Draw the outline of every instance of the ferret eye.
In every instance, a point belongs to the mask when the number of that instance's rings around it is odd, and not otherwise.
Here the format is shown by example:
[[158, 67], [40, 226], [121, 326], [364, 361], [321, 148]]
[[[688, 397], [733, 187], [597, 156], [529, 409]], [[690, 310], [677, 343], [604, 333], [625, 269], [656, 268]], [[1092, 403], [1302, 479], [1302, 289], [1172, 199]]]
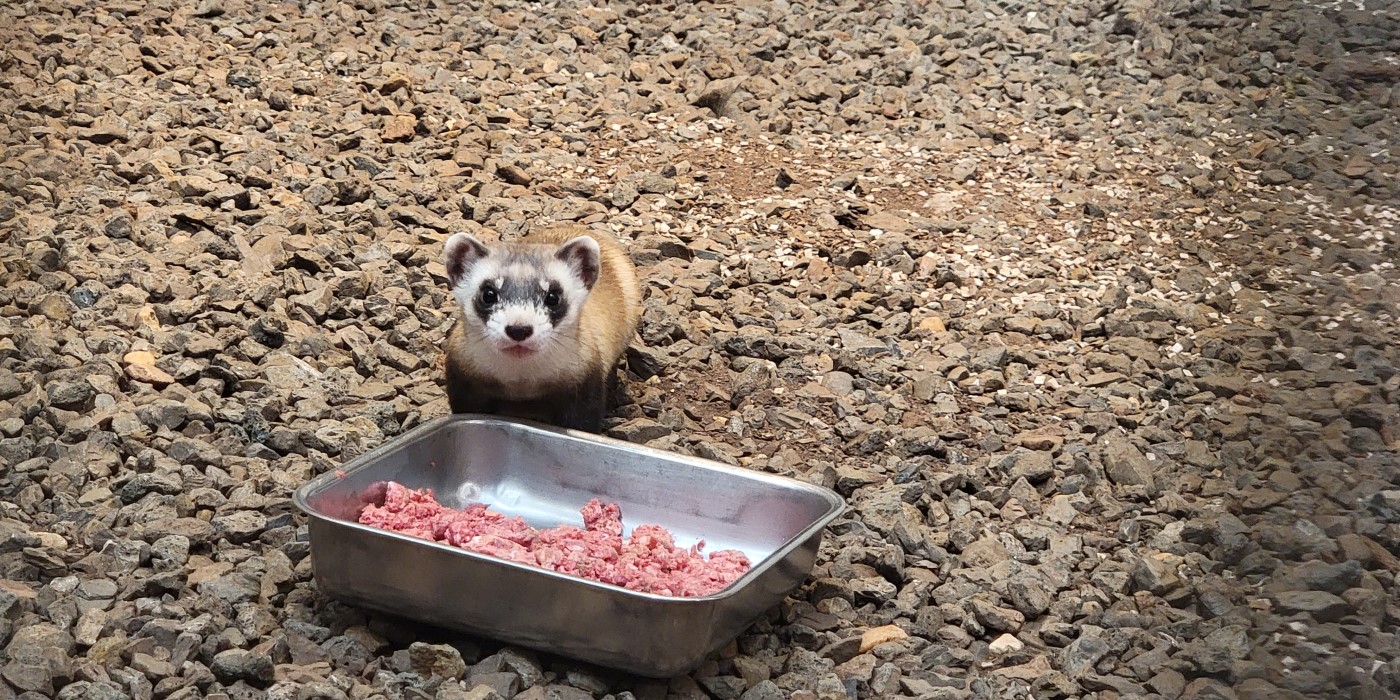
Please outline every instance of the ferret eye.
[[488, 306], [496, 304], [497, 299], [497, 293], [495, 289], [489, 285], [485, 285], [481, 288], [480, 295], [482, 303]]
[[555, 291], [549, 291], [545, 297], [544, 304], [549, 308], [555, 308], [560, 304], [561, 300], [560, 294]]

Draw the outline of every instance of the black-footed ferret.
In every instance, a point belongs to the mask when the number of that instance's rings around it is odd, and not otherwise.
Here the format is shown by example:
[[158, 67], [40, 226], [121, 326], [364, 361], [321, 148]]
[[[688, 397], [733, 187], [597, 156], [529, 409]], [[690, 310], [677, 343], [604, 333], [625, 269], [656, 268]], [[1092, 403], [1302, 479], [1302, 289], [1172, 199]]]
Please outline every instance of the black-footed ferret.
[[517, 242], [488, 245], [465, 233], [456, 233], [445, 243], [444, 258], [450, 290], [459, 304], [456, 325], [446, 341], [446, 388], [452, 413], [479, 413], [533, 419], [556, 426], [600, 433], [608, 408], [608, 393], [617, 365], [636, 333], [641, 313], [641, 292], [633, 262], [613, 236], [571, 223], [534, 231]]

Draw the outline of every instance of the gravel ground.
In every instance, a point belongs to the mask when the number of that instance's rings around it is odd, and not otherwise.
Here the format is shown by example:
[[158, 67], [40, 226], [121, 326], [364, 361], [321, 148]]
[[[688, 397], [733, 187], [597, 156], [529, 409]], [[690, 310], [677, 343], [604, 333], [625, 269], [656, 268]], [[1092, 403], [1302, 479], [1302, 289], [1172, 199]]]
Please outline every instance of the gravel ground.
[[[442, 698], [1261, 698], [1387, 698], [1400, 691], [1400, 364], [1396, 160], [1400, 27], [1389, 2], [1273, 0], [946, 0], [882, 3], [435, 3], [67, 2], [39, 0], [0, 6], [0, 266], [0, 649], [0, 698]], [[691, 676], [651, 682], [372, 615], [326, 600], [311, 582], [308, 545], [288, 495], [306, 480], [447, 410], [438, 378], [451, 309], [438, 252], [451, 231], [510, 237], [547, 220], [577, 220], [618, 231], [644, 272], [647, 310], [612, 435], [828, 485], [849, 498], [851, 514], [832, 526], [811, 582]]]

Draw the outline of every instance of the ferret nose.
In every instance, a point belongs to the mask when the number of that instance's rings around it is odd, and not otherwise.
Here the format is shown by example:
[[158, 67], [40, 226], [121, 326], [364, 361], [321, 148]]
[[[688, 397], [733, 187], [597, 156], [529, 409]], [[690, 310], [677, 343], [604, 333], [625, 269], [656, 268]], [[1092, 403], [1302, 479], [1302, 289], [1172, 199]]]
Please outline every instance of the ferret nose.
[[530, 337], [533, 331], [532, 326], [522, 325], [511, 325], [506, 327], [505, 331], [507, 336], [511, 339], [518, 342], [523, 341]]

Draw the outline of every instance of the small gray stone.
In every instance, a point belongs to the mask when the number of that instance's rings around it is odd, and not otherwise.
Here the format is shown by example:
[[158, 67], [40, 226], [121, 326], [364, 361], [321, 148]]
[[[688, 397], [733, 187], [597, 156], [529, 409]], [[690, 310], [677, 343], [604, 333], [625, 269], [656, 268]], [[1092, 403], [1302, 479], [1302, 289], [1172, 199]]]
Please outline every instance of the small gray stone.
[[658, 173], [649, 171], [640, 174], [635, 181], [636, 190], [642, 194], [671, 194], [676, 188], [675, 180], [663, 176]]
[[24, 693], [41, 693], [40, 697], [48, 697], [52, 695], [54, 685], [52, 672], [47, 665], [28, 664], [16, 661], [11, 661], [0, 668], [0, 676], [10, 685]]
[[75, 640], [64, 628], [53, 624], [42, 623], [21, 627], [14, 632], [6, 648], [6, 657], [13, 662], [42, 666], [46, 665], [48, 661], [45, 650], [53, 650], [62, 655], [71, 655], [75, 647]]
[[1375, 493], [1367, 503], [1367, 508], [1385, 522], [1400, 524], [1400, 490], [1386, 490]]
[[614, 208], [622, 210], [626, 209], [636, 202], [640, 194], [635, 186], [629, 182], [619, 182], [610, 190], [609, 199]]
[[543, 669], [535, 653], [508, 647], [500, 651], [499, 655], [506, 667], [518, 674], [521, 678], [522, 683], [527, 689], [543, 682], [545, 677]]
[[1030, 619], [1046, 612], [1053, 601], [1054, 592], [1047, 583], [1037, 577], [1023, 576], [1007, 581], [1007, 598], [1012, 607]]
[[77, 595], [85, 600], [110, 600], [116, 597], [119, 590], [116, 583], [107, 579], [86, 580], [78, 586]]
[[1177, 671], [1169, 668], [1165, 668], [1159, 671], [1147, 681], [1148, 687], [1167, 698], [1178, 698], [1186, 686], [1186, 681], [1183, 675]]
[[104, 223], [103, 228], [105, 234], [112, 238], [129, 238], [133, 232], [134, 221], [131, 215], [123, 209], [118, 209], [109, 216]]
[[862, 357], [870, 357], [889, 354], [891, 349], [883, 343], [862, 333], [842, 328], [837, 330], [843, 349]]
[[743, 371], [737, 374], [734, 379], [731, 394], [730, 405], [737, 408], [745, 398], [768, 389], [772, 380], [772, 367], [766, 362], [756, 361], [748, 364]]
[[1276, 607], [1280, 613], [1287, 615], [1302, 613], [1309, 615], [1320, 622], [1335, 622], [1351, 612], [1351, 606], [1346, 600], [1334, 594], [1323, 591], [1293, 591], [1276, 594], [1273, 598]]
[[571, 686], [556, 684], [535, 686], [515, 696], [515, 700], [593, 700], [593, 694]]
[[1210, 392], [1221, 398], [1229, 398], [1245, 391], [1249, 383], [1247, 379], [1238, 375], [1230, 374], [1213, 374], [1196, 378], [1195, 383], [1198, 389]]
[[247, 510], [241, 510], [224, 515], [217, 516], [210, 521], [219, 535], [236, 544], [247, 543], [257, 538], [267, 527], [267, 518], [259, 512]]
[[145, 424], [154, 428], [166, 428], [172, 430], [179, 429], [185, 422], [188, 415], [188, 408], [184, 403], [167, 399], [158, 399], [142, 406], [137, 409], [137, 415]]
[[259, 577], [249, 572], [243, 571], [235, 571], [201, 583], [197, 587], [201, 594], [214, 596], [231, 604], [247, 603], [257, 600], [261, 590], [261, 583]]
[[214, 528], [209, 522], [197, 518], [189, 517], [187, 518], [163, 518], [142, 524], [136, 531], [138, 537], [151, 541], [171, 535], [177, 535], [185, 537], [192, 543], [208, 543], [214, 537]]
[[170, 662], [156, 658], [148, 654], [138, 652], [132, 655], [131, 664], [133, 669], [138, 671], [153, 679], [167, 678], [178, 675], [174, 666]]
[[153, 473], [136, 475], [121, 488], [120, 495], [123, 502], [129, 504], [135, 503], [147, 495], [153, 493], [170, 496], [181, 493], [184, 489], [182, 484], [176, 476]]
[[1163, 597], [1180, 588], [1182, 584], [1180, 577], [1172, 570], [1167, 563], [1155, 557], [1147, 556], [1137, 558], [1132, 571], [1132, 581], [1136, 590], [1144, 590]]
[[49, 384], [46, 388], [49, 403], [59, 408], [72, 409], [77, 409], [93, 398], [95, 391], [91, 385], [82, 381], [60, 381]]
[[1100, 659], [1110, 651], [1109, 644], [1097, 635], [1085, 634], [1077, 638], [1062, 652], [1060, 662], [1065, 673], [1072, 677], [1091, 672]]
[[1295, 565], [1280, 575], [1270, 584], [1270, 588], [1282, 591], [1292, 590], [1299, 591], [1323, 591], [1337, 595], [1357, 586], [1361, 581], [1364, 570], [1360, 562], [1352, 560], [1332, 565], [1316, 559]]
[[245, 88], [256, 88], [261, 82], [261, 76], [260, 72], [256, 67], [249, 65], [243, 65], [234, 68], [228, 72], [226, 79], [227, 84], [234, 87]]
[[173, 571], [184, 567], [189, 558], [191, 544], [189, 538], [182, 535], [168, 535], [158, 539], [151, 544], [151, 566], [158, 571]]
[[38, 536], [23, 527], [22, 523], [11, 521], [0, 520], [0, 554], [20, 552], [27, 548], [40, 547], [41, 541]]
[[58, 700], [124, 700], [130, 696], [113, 682], [105, 681], [89, 682], [85, 681], [78, 681], [67, 685], [59, 691]]
[[24, 393], [25, 389], [23, 383], [12, 373], [7, 372], [5, 373], [0, 373], [0, 400], [9, 400]]
[[256, 653], [243, 649], [228, 649], [215, 655], [210, 668], [216, 677], [227, 683], [232, 683], [240, 680], [260, 684], [271, 683], [274, 679], [275, 668], [272, 660], [268, 655]]
[[413, 671], [425, 677], [436, 677], [454, 680], [461, 680], [467, 669], [459, 650], [449, 645], [442, 644], [438, 645], [415, 642], [409, 646], [409, 657]]
[[644, 444], [650, 441], [669, 435], [673, 432], [671, 428], [656, 421], [648, 418], [636, 418], [609, 429], [608, 434], [613, 437], [636, 444]]
[[699, 679], [699, 683], [711, 697], [717, 700], [738, 700], [745, 691], [746, 685], [742, 678], [731, 676], [714, 676]]
[[1005, 367], [1009, 353], [1006, 347], [996, 346], [979, 351], [971, 357], [968, 365], [970, 370], [974, 372], [983, 372]]
[[1020, 453], [1017, 457], [1011, 469], [1010, 476], [1012, 480], [1023, 478], [1033, 484], [1040, 483], [1053, 476], [1054, 471], [1051, 453], [1040, 451], [1028, 451]]
[[821, 383], [830, 391], [838, 396], [848, 396], [854, 389], [854, 378], [848, 373], [840, 371], [827, 372]]
[[607, 694], [608, 684], [598, 675], [592, 672], [580, 669], [569, 669], [565, 674], [565, 678], [569, 684], [575, 687], [597, 695]]
[[1236, 700], [1237, 696], [1233, 690], [1226, 684], [1213, 678], [1197, 678], [1189, 683], [1182, 691], [1181, 700]]
[[994, 604], [981, 597], [973, 597], [968, 604], [978, 622], [985, 627], [994, 630], [1004, 632], [1017, 632], [1025, 622], [1025, 617], [1020, 612], [1002, 607]]
[[513, 671], [472, 671], [467, 678], [467, 686], [474, 688], [485, 686], [490, 688], [502, 697], [509, 698], [518, 694], [521, 688], [521, 676]]
[[1245, 658], [1249, 653], [1250, 647], [1246, 629], [1242, 626], [1228, 626], [1212, 632], [1204, 638], [1195, 640], [1189, 643], [1177, 654], [1177, 658], [1191, 661], [1201, 671], [1207, 674], [1223, 673], [1231, 668], [1235, 661]]
[[979, 168], [977, 160], [971, 159], [965, 159], [955, 164], [951, 174], [953, 181], [960, 183], [966, 182], [976, 177]]
[[1151, 492], [1155, 490], [1155, 470], [1153, 465], [1142, 452], [1125, 437], [1113, 433], [1103, 440], [1103, 461], [1106, 473], [1114, 484], [1144, 486]]
[[887, 697], [897, 693], [899, 689], [899, 682], [903, 675], [899, 667], [891, 663], [885, 663], [875, 668], [869, 683], [871, 691], [880, 697]]
[[818, 652], [821, 656], [830, 659], [836, 664], [842, 664], [859, 654], [862, 640], [860, 636], [853, 636], [830, 643]]
[[533, 179], [528, 171], [516, 165], [505, 163], [498, 166], [495, 174], [504, 181], [508, 183], [525, 187], [529, 187], [533, 181]]

